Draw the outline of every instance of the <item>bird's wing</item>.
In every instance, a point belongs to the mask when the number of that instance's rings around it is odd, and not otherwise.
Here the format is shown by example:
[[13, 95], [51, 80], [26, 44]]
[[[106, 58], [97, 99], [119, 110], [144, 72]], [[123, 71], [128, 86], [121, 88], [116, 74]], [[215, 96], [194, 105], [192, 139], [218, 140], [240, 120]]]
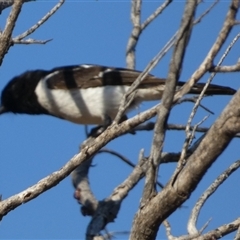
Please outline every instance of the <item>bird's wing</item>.
[[[77, 66], [73, 66], [56, 68], [51, 71], [45, 78], [47, 83], [48, 88], [53, 89], [64, 89], [87, 88], [91, 88], [109, 85], [126, 85], [130, 86], [137, 78], [141, 72], [133, 70], [121, 68], [115, 68], [96, 65], [81, 65]], [[139, 86], [141, 88], [153, 87], [158, 85], [165, 84], [165, 80], [157, 78], [149, 74]]]
[[[83, 65], [69, 66], [56, 68], [50, 71], [48, 75], [45, 77], [48, 88], [53, 89], [75, 89], [80, 88], [82, 89], [99, 87], [109, 85], [122, 86], [120, 85], [129, 86], [137, 79], [141, 72], [139, 71], [129, 69], [109, 67], [97, 65], [89, 65], [85, 64]], [[158, 87], [159, 91], [164, 91], [165, 79], [158, 78], [150, 74], [145, 77], [145, 78], [140, 84], [138, 88], [144, 89], [145, 88], [153, 88]], [[205, 93], [207, 95], [231, 95], [237, 92], [233, 89], [228, 87], [210, 84], [210, 85]], [[205, 84], [202, 83], [196, 83], [189, 93], [195, 94], [199, 94], [202, 90]], [[176, 92], [186, 83], [180, 81], [177, 83]]]

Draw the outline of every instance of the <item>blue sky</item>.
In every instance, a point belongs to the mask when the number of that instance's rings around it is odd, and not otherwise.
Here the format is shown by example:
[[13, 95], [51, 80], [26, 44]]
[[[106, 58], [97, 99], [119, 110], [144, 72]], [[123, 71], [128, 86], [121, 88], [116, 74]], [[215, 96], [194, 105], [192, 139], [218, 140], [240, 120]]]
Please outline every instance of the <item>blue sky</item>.
[[[37, 39], [54, 39], [46, 45], [16, 45], [9, 50], [0, 69], [0, 90], [13, 77], [27, 70], [40, 69], [50, 69], [57, 66], [90, 63], [121, 67], [126, 67], [125, 54], [126, 46], [132, 27], [130, 20], [130, 1], [83, 1], [66, 1], [62, 8], [30, 37]], [[85, 138], [84, 127], [48, 116], [32, 116], [7, 114], [0, 117], [0, 150], [1, 154], [0, 169], [0, 192], [4, 199], [23, 190], [39, 181], [43, 177], [60, 168], [78, 151], [78, 147]], [[5, 216], [0, 224], [0, 239], [38, 239], [42, 238], [53, 239], [84, 239], [85, 231], [90, 219], [80, 214], [78, 205], [72, 196], [74, 191], [69, 177], [53, 188], [30, 202], [19, 207]], [[173, 1], [170, 7], [154, 22], [144, 31], [137, 47], [137, 70], [143, 70], [146, 65], [165, 44], [178, 28], [184, 6], [184, 1]], [[214, 41], [225, 17], [229, 1], [221, 1], [207, 17], [201, 23], [195, 27], [187, 52], [182, 71], [181, 80], [187, 80], [201, 62]], [[198, 224], [199, 229], [211, 218], [208, 231], [239, 217], [239, 187], [240, 175], [236, 172], [222, 185], [215, 195], [208, 200], [201, 213]], [[186, 234], [186, 224], [190, 210], [200, 195], [218, 175], [232, 163], [239, 158], [239, 139], [235, 139], [218, 160], [207, 173], [199, 186], [194, 192], [189, 200], [169, 218], [174, 236]], [[131, 169], [118, 159], [109, 155], [101, 154], [95, 158], [90, 174], [91, 185], [96, 196], [100, 200], [110, 195], [111, 191], [127, 177]], [[109, 143], [107, 147], [120, 152], [136, 164], [140, 149], [145, 148], [145, 154], [149, 155], [153, 132], [141, 132], [134, 136], [130, 135], [124, 136]], [[133, 217], [138, 207], [143, 185], [142, 180], [124, 202], [115, 223], [107, 225], [108, 231], [126, 231], [130, 230]], [[14, 36], [18, 35], [33, 25], [48, 11], [55, 5], [58, 1], [38, 1], [25, 4], [15, 28]], [[204, 98], [204, 104], [215, 112], [203, 125], [208, 126], [217, 118], [230, 99], [225, 96]], [[168, 131], [163, 151], [179, 152], [184, 142], [184, 132]], [[185, 124], [191, 111], [192, 104], [187, 103], [173, 109], [169, 122], [177, 124]], [[214, 79], [214, 83], [239, 88], [239, 73], [232, 74], [220, 74]], [[166, 76], [171, 55], [171, 50], [152, 73], [160, 77]], [[152, 1], [144, 0], [142, 8], [142, 20], [146, 19], [159, 5], [160, 1]], [[165, 185], [174, 169], [175, 163], [161, 166], [159, 180]], [[234, 64], [239, 57], [240, 44], [237, 43], [223, 64]], [[5, 10], [0, 17], [0, 29], [4, 28], [9, 10]], [[235, 27], [221, 52], [221, 54], [239, 30], [239, 27]], [[198, 8], [198, 15], [208, 8], [212, 1], [206, 1]], [[195, 124], [208, 114], [201, 109], [194, 120]], [[162, 226], [159, 232], [158, 239], [165, 239], [165, 230]], [[146, 109], [155, 103], [143, 103], [138, 112]], [[127, 239], [127, 236], [116, 235], [117, 239]], [[202, 81], [207, 80], [207, 75]]]

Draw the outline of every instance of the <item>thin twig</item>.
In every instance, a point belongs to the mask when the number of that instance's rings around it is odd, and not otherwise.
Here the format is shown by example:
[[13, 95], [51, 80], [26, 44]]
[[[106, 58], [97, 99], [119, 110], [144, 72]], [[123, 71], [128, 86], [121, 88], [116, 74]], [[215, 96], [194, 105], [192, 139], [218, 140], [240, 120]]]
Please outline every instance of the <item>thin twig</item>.
[[220, 0], [215, 0], [215, 2], [213, 2], [211, 6], [197, 18], [194, 22], [194, 24], [196, 24], [200, 23], [203, 18], [212, 10], [219, 1]]
[[168, 240], [174, 240], [177, 238], [173, 237], [173, 235], [171, 233], [171, 228], [170, 223], [166, 220], [164, 220], [163, 223], [164, 227], [165, 225], [166, 233]]
[[130, 232], [128, 231], [115, 231], [113, 232], [106, 232], [103, 236], [104, 240], [111, 240], [117, 238], [114, 236], [119, 235], [129, 235]]
[[234, 239], [235, 240], [240, 240], [240, 226], [239, 226], [235, 236]]
[[221, 226], [200, 236], [192, 239], [197, 240], [206, 240], [219, 239], [232, 232], [237, 230], [239, 228], [240, 224], [240, 218], [239, 218], [234, 221], [227, 224]]
[[53, 15], [60, 7], [64, 4], [65, 0], [60, 0], [45, 16], [34, 25], [33, 26], [23, 33], [19, 35], [14, 38], [13, 37], [13, 41], [19, 41], [23, 39], [31, 34], [37, 29]]
[[160, 51], [149, 63], [144, 70], [133, 83], [126, 94], [124, 96], [122, 99], [119, 109], [118, 113], [116, 116], [114, 121], [112, 122], [115, 123], [115, 124], [119, 122], [127, 108], [126, 106], [129, 106], [131, 102], [130, 100], [133, 100], [133, 97], [131, 97], [131, 94], [134, 94], [134, 92], [140, 84], [149, 73], [158, 63], [166, 53], [172, 46], [172, 44], [174, 41], [176, 37], [176, 35], [174, 35], [170, 40], [164, 47], [164, 48], [160, 50]]
[[15, 44], [45, 44], [51, 41], [52, 41], [52, 39], [44, 40], [37, 40], [29, 38], [30, 39], [22, 40], [18, 40], [14, 39], [11, 41]]
[[229, 66], [218, 66], [214, 67], [209, 70], [211, 72], [220, 72], [224, 73], [231, 72], [239, 72], [240, 70], [240, 62], [236, 63], [235, 65]]
[[[219, 66], [222, 64], [218, 64], [217, 66], [212, 66], [209, 71], [212, 72], [231, 72], [240, 71], [240, 60], [238, 60], [238, 61], [235, 65], [231, 66]], [[222, 62], [223, 60], [230, 51], [234, 45], [239, 39], [240, 37], [240, 33], [238, 33], [234, 38], [230, 44], [229, 45], [222, 58]]]
[[202, 234], [202, 233], [208, 226], [212, 219], [211, 217], [204, 225], [200, 230], [199, 233]]
[[160, 6], [145, 20], [141, 25], [141, 31], [143, 31], [152, 21], [153, 23], [153, 20], [157, 18], [163, 11], [172, 1], [173, 0], [165, 0], [165, 2], [163, 2], [161, 6]]
[[190, 235], [198, 233], [198, 231], [196, 227], [196, 223], [201, 209], [205, 203], [206, 201], [218, 188], [230, 175], [240, 167], [240, 160], [239, 160], [235, 162], [232, 165], [220, 175], [218, 177], [207, 189], [202, 195], [197, 202], [191, 212], [188, 223], [188, 227], [187, 228]]
[[[119, 158], [124, 162], [130, 166], [134, 168], [135, 167], [137, 166], [133, 163], [127, 158], [121, 154], [113, 150], [107, 149], [108, 148], [105, 148], [101, 149], [98, 153], [98, 154], [101, 153], [108, 153], [113, 155]], [[157, 182], [157, 185], [162, 188], [164, 187], [163, 184], [162, 184], [159, 182]]]
[[[196, 104], [198, 98], [199, 97], [195, 96], [190, 98], [189, 97], [183, 98], [178, 100], [176, 104], [175, 102], [175, 105], [180, 104], [184, 102], [192, 102]], [[203, 108], [204, 110], [213, 115], [215, 113], [211, 111], [211, 110], [204, 106], [200, 103], [199, 102], [199, 107]]]
[[181, 155], [176, 168], [173, 174], [172, 180], [172, 184], [173, 186], [176, 180], [176, 179], [181, 171], [184, 167], [186, 163], [187, 154], [190, 146], [195, 135], [196, 130], [199, 126], [201, 124], [206, 120], [208, 116], [206, 116], [198, 123], [192, 128], [192, 132], [190, 132], [191, 125], [190, 127], [190, 125], [192, 120], [191, 117], [188, 120], [188, 124], [187, 124], [185, 129], [186, 137], [182, 148]]

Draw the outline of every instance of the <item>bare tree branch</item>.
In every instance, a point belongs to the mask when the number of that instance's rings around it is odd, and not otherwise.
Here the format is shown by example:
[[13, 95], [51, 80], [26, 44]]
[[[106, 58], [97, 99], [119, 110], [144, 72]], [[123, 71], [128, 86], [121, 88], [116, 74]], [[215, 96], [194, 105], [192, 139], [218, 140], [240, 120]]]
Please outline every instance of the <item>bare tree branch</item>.
[[[131, 102], [130, 99], [133, 99], [133, 95], [132, 97], [130, 97], [137, 88], [142, 81], [143, 81], [145, 77], [158, 63], [173, 45], [174, 45], [176, 37], [178, 33], [178, 30], [166, 44], [163, 48], [153, 59], [147, 66], [132, 85], [128, 92], [124, 97], [121, 104], [119, 108], [119, 111], [114, 121], [118, 123], [120, 120], [123, 114], [126, 110], [128, 106], [129, 106]], [[133, 0], [132, 11], [132, 13], [135, 12], [134, 11], [136, 2]], [[194, 24], [196, 24], [199, 22], [200, 22], [198, 18], [195, 23], [194, 21]], [[130, 51], [130, 47], [127, 48], [127, 53]], [[204, 15], [199, 17], [202, 18], [207, 15], [205, 14], [202, 14]], [[131, 66], [127, 64], [128, 68], [132, 68]], [[134, 18], [134, 14], [133, 14], [131, 14], [132, 18]], [[132, 62], [134, 60], [127, 60], [127, 62], [130, 61]], [[177, 98], [179, 99], [183, 96], [179, 97]], [[209, 12], [212, 8], [208, 11], [206, 12]], [[130, 43], [127, 45], [131, 45]], [[130, 56], [132, 53], [129, 56], [130, 59]]]
[[92, 216], [96, 210], [98, 206], [98, 201], [95, 197], [91, 190], [88, 177], [89, 168], [90, 168], [92, 163], [93, 157], [91, 157], [91, 158], [79, 165], [71, 174], [72, 182], [75, 189], [74, 196], [74, 197], [78, 202], [78, 203], [82, 205], [81, 210], [82, 215], [84, 216], [88, 216], [88, 215]]
[[[236, 230], [237, 228], [240, 224], [240, 218], [239, 218], [231, 223], [223, 225], [214, 230], [208, 232], [208, 233], [201, 235], [204, 228], [208, 225], [209, 221], [206, 223], [199, 233], [197, 233], [189, 235], [184, 235], [177, 237], [170, 235], [170, 238], [173, 240], [208, 240], [219, 239], [228, 234]], [[169, 230], [170, 225], [164, 221], [163, 224], [164, 222], [165, 227], [167, 227], [166, 231], [168, 231], [167, 235], [168, 233], [169, 235], [170, 228]]]
[[[158, 170], [163, 143], [165, 136], [165, 127], [169, 114], [171, 108], [177, 82], [179, 78], [180, 72], [181, 67], [187, 45], [191, 32], [193, 24], [193, 20], [195, 12], [197, 5], [197, 1], [191, 1], [187, 1], [182, 19], [182, 22], [179, 30], [173, 55], [171, 62], [168, 76], [165, 88], [162, 99], [162, 105], [159, 106], [158, 110], [157, 122], [155, 126], [154, 133], [154, 137], [151, 152], [149, 159], [149, 167], [147, 171], [143, 195], [141, 201], [140, 206], [141, 204], [140, 210], [136, 215], [133, 225], [131, 234], [130, 239], [154, 239], [156, 235], [159, 226], [155, 221], [155, 225], [151, 227], [151, 231], [145, 230], [150, 234], [143, 234], [139, 232], [139, 224], [143, 222], [143, 217], [142, 212], [143, 208], [147, 208], [148, 204], [151, 200], [156, 194], [155, 184], [156, 180], [156, 175]], [[143, 229], [147, 229], [146, 226], [142, 226]]]
[[230, 66], [217, 66], [210, 69], [210, 72], [224, 72], [222, 73], [226, 72], [224, 73], [229, 72], [239, 72], [240, 70], [240, 62], [238, 62], [234, 65]]
[[129, 231], [123, 231], [117, 232], [119, 231], [116, 231], [112, 232], [107, 232], [104, 236], [103, 234], [104, 240], [111, 240], [115, 238], [117, 234], [118, 235], [129, 235]]
[[[186, 129], [186, 125], [176, 124], [168, 124], [167, 127], [167, 129], [172, 130], [177, 130], [181, 131], [179, 130], [184, 130]], [[209, 129], [210, 128], [204, 127], [197, 127], [196, 130], [198, 132], [207, 132]], [[190, 128], [191, 132], [193, 130], [194, 126], [191, 126]]]
[[215, 0], [210, 7], [197, 18], [194, 22], [194, 24], [196, 24], [200, 23], [203, 18], [214, 8], [219, 1], [220, 0]]
[[105, 148], [101, 148], [103, 149], [99, 150], [98, 154], [101, 153], [108, 153], [113, 155], [119, 158], [128, 165], [132, 167], [135, 167], [135, 164], [133, 163], [127, 158], [121, 154], [113, 150], [112, 150]]
[[0, 66], [1, 66], [3, 59], [6, 53], [7, 53], [9, 49], [12, 45], [11, 38], [13, 30], [19, 14], [21, 10], [24, 0], [17, 0], [19, 1], [14, 1], [14, 2], [11, 13], [10, 14], [7, 20], [7, 22], [5, 28], [1, 34], [0, 35]]
[[[149, 204], [140, 210], [142, 216], [141, 221], [137, 221], [138, 229], [147, 229], [149, 230], [138, 233], [142, 236], [138, 239], [154, 239], [154, 232], [152, 228], [163, 221], [190, 196], [191, 192], [195, 189], [201, 179], [207, 170], [218, 157], [231, 141], [234, 135], [240, 131], [240, 108], [239, 104], [240, 98], [240, 90], [233, 98], [220, 116], [207, 133], [198, 146], [189, 158], [185, 167], [180, 173], [173, 187], [171, 184], [172, 180], [170, 180], [163, 190], [150, 200]], [[157, 212], [162, 214], [153, 214]]]
[[[175, 42], [176, 37], [178, 33], [178, 30], [164, 47], [155, 57], [149, 64], [142, 73], [136, 80], [134, 84], [135, 86], [132, 87], [123, 99], [121, 106], [119, 108], [119, 112], [115, 120], [117, 123], [121, 117], [126, 109], [127, 109], [127, 106], [131, 103], [128, 98], [128, 105], [127, 103], [127, 99], [136, 89], [140, 82], [144, 80], [144, 78], [157, 64], [166, 53], [173, 45]], [[126, 65], [130, 68], [134, 68], [135, 64], [135, 60], [130, 59], [135, 57], [134, 53], [137, 42], [137, 41], [141, 32], [142, 31], [138, 31], [139, 33], [138, 37], [134, 37], [132, 40], [130, 37], [127, 49], [127, 64], [128, 62], [130, 63]], [[208, 14], [213, 7], [217, 4], [218, 0], [212, 4], [212, 6], [197, 19], [194, 21], [194, 25], [199, 23], [202, 19], [202, 18]], [[132, 14], [131, 16], [133, 20], [134, 18], [134, 9], [136, 9], [135, 4], [136, 6], [136, 1], [133, 0], [132, 10]], [[163, 3], [163, 5], [159, 7], [163, 9], [172, 1], [169, 2], [167, 1]], [[139, 16], [135, 19], [136, 23], [140, 23], [136, 20], [139, 20]], [[137, 28], [139, 29], [139, 25]]]
[[135, 69], [136, 60], [135, 57], [135, 49], [137, 45], [140, 36], [142, 32], [156, 17], [160, 15], [165, 8], [173, 1], [171, 0], [165, 0], [165, 2], [155, 10], [155, 12], [151, 14], [143, 24], [141, 24], [141, 10], [142, 0], [132, 0], [131, 17], [131, 18], [133, 25], [133, 31], [132, 29], [131, 35], [128, 41], [126, 52], [126, 57], [127, 67], [131, 69]]
[[[189, 118], [187, 123], [186, 130], [186, 137], [182, 151], [180, 161], [179, 159], [178, 165], [173, 175], [174, 182], [175, 180], [182, 168], [184, 167], [186, 159], [185, 161], [185, 159], [186, 153], [188, 148], [191, 143], [191, 141], [193, 138], [195, 130], [198, 126], [197, 125], [194, 129], [193, 133], [190, 133], [190, 128], [192, 120], [196, 113], [201, 101], [203, 98], [206, 91], [216, 74], [217, 73], [212, 73], [206, 83], [202, 91], [198, 97], [196, 102], [192, 110]], [[220, 59], [217, 65], [218, 66], [220, 66], [230, 51], [232, 47], [237, 40], [236, 36], [230, 45], [229, 45], [223, 55]]]
[[141, 10], [142, 0], [132, 0], [131, 17], [131, 19], [133, 26], [132, 32], [127, 45], [126, 55], [127, 67], [131, 69], [135, 69], [135, 48], [138, 41], [138, 39], [141, 33]]
[[[196, 104], [198, 97], [199, 96], [195, 96], [190, 98], [188, 97], [186, 97], [178, 100], [175, 104], [175, 105], [180, 104], [184, 102], [191, 102]], [[204, 110], [211, 114], [213, 114], [215, 113], [211, 111], [211, 110], [204, 106], [200, 103], [199, 102], [199, 107], [203, 108]]]
[[171, 109], [176, 86], [178, 81], [186, 48], [188, 43], [189, 37], [191, 35], [192, 25], [196, 7], [197, 7], [197, 1], [188, 1], [185, 8], [185, 11], [182, 18], [182, 22], [179, 30], [173, 55], [170, 65], [170, 68], [165, 88], [162, 99], [162, 105], [160, 106], [154, 131], [154, 137], [153, 141], [150, 155], [149, 160], [151, 164], [147, 172], [143, 195], [141, 202], [141, 206], [151, 199], [152, 195], [156, 194], [155, 189], [156, 175], [158, 171], [158, 167], [160, 162], [160, 158], [166, 130], [165, 126]]
[[226, 40], [231, 30], [234, 25], [236, 15], [238, 11], [239, 5], [239, 1], [237, 0], [232, 0], [225, 20], [222, 28], [215, 42], [204, 60], [188, 81], [178, 93], [175, 97], [176, 100], [176, 98], [180, 98], [189, 91], [196, 82], [212, 67], [212, 63], [215, 57], [220, 50], [223, 44]]
[[[60, 170], [53, 173], [47, 177], [38, 182], [38, 183], [22, 192], [0, 202], [0, 216], [2, 217], [12, 210], [19, 206], [23, 203], [27, 202], [35, 198], [39, 195], [51, 188], [57, 184], [73, 171], [76, 167], [86, 160], [113, 139], [121, 135], [156, 115], [159, 104], [143, 112], [132, 118], [125, 121], [120, 124], [113, 124], [98, 137], [95, 139], [91, 145], [85, 147], [80, 153], [76, 155], [64, 166]], [[234, 99], [238, 97], [238, 94], [236, 94]]]
[[207, 233], [195, 238], [192, 239], [194, 240], [208, 240], [217, 239], [221, 238], [230, 233], [237, 230], [239, 228], [240, 224], [240, 218], [239, 218], [234, 221], [230, 223], [223, 225], [214, 230], [210, 231]]
[[[131, 69], [135, 69], [135, 49], [137, 45], [140, 36], [143, 30], [155, 19], [160, 15], [163, 11], [172, 1], [173, 0], [165, 0], [165, 2], [155, 10], [155, 12], [150, 15], [141, 25], [140, 22], [140, 16], [139, 14], [141, 10], [141, 4], [138, 3], [139, 0], [137, 1], [133, 0], [132, 2], [131, 19], [133, 23], [134, 27], [133, 29], [127, 45], [126, 56], [127, 67]], [[219, 1], [220, 0], [215, 0], [215, 2], [198, 18], [194, 21], [194, 25], [200, 23], [203, 18], [208, 14]], [[177, 35], [177, 31], [173, 36], [172, 39]], [[173, 41], [171, 46], [172, 46], [174, 42]], [[135, 11], [137, 9], [140, 11]]]
[[[222, 67], [219, 65], [221, 65], [223, 61], [231, 50], [234, 45], [238, 40], [240, 37], [240, 33], [236, 35], [236, 36], [229, 45], [224, 53], [216, 67], [212, 68], [215, 69], [220, 67], [221, 70], [221, 68], [226, 70], [227, 67], [228, 71], [229, 69], [233, 70], [230, 72], [240, 71], [240, 61], [238, 61], [238, 63], [236, 65], [232, 66], [227, 66], [229, 67], [225, 66], [225, 68], [223, 65]], [[211, 76], [215, 76], [217, 71], [212, 71], [214, 75], [211, 74]], [[211, 69], [210, 70], [211, 72]]]
[[173, 0], [165, 0], [165, 2], [163, 2], [161, 6], [160, 6], [155, 10], [156, 11], [152, 13], [141, 25], [141, 31], [143, 31], [152, 21], [153, 23], [153, 20], [157, 18], [163, 11], [172, 1]]
[[176, 36], [175, 36], [171, 38], [171, 39], [164, 47], [153, 59], [147, 66], [144, 70], [138, 77], [131, 86], [128, 91], [123, 98], [121, 103], [119, 109], [118, 113], [113, 123], [118, 123], [129, 105], [134, 98], [134, 92], [137, 88], [139, 85], [149, 73], [157, 64], [160, 60], [166, 53], [171, 47], [173, 42], [174, 42]]
[[226, 170], [214, 181], [202, 195], [197, 202], [191, 212], [188, 223], [188, 233], [191, 235], [199, 233], [196, 227], [197, 220], [201, 209], [205, 203], [206, 201], [217, 189], [230, 175], [240, 167], [240, 160], [239, 160], [235, 162]]
[[171, 233], [171, 228], [170, 223], [166, 220], [164, 221], [163, 222], [164, 227], [165, 225], [166, 233], [168, 240], [174, 240], [177, 238], [173, 237], [173, 235]]
[[139, 159], [138, 163], [135, 167], [132, 172], [123, 183], [118, 186], [109, 197], [104, 200], [99, 202], [99, 205], [87, 229], [87, 238], [85, 239], [89, 239], [89, 240], [93, 238], [93, 236], [98, 236], [100, 231], [110, 222], [112, 222], [116, 217], [120, 208], [121, 204], [123, 200], [127, 196], [129, 192], [139, 181], [144, 175], [146, 170], [146, 166], [148, 162], [146, 160], [143, 156], [143, 150], [141, 150], [139, 155]]
[[[0, 0], [0, 15], [3, 9], [4, 11], [4, 9], [9, 7], [13, 5], [14, 1], [15, 0]], [[24, 2], [34, 1], [36, 0], [24, 0]]]
[[60, 7], [64, 4], [65, 0], [60, 0], [45, 16], [29, 29], [23, 33], [19, 35], [14, 38], [13, 37], [13, 42], [16, 41], [18, 42], [22, 40], [26, 37], [33, 33], [36, 29], [37, 29], [53, 15]]
[[[15, 208], [24, 203], [31, 200], [50, 188], [57, 184], [68, 175], [74, 168], [73, 181], [76, 189], [75, 196], [82, 205], [83, 203], [82, 211], [84, 215], [90, 215], [94, 217], [89, 225], [87, 232], [88, 239], [104, 239], [99, 234], [106, 224], [114, 220], [118, 213], [122, 201], [139, 180], [139, 179], [145, 175], [149, 162], [154, 162], [156, 170], [158, 167], [158, 161], [161, 157], [161, 163], [178, 161], [180, 153], [163, 153], [157, 149], [164, 140], [164, 133], [166, 125], [166, 120], [162, 120], [160, 125], [161, 129], [156, 125], [155, 137], [154, 140], [156, 144], [155, 151], [151, 152], [150, 160], [143, 159], [143, 153], [140, 158], [139, 165], [135, 166], [134, 170], [127, 180], [115, 189], [111, 195], [103, 201], [98, 202], [93, 195], [90, 198], [85, 192], [91, 192], [90, 187], [83, 187], [84, 182], [89, 185], [87, 176], [89, 168], [91, 164], [91, 157], [103, 146], [113, 139], [123, 134], [149, 119], [153, 116], [160, 112], [165, 114], [165, 119], [167, 119], [168, 113], [172, 106], [171, 102], [176, 103], [186, 91], [174, 97], [173, 88], [169, 86], [168, 96], [163, 101], [163, 103], [156, 106], [118, 125], [119, 119], [100, 136], [84, 146], [80, 153], [71, 159], [62, 169], [43, 179], [35, 185], [18, 194], [0, 202], [0, 216], [2, 217]], [[140, 222], [139, 226], [144, 232], [139, 232], [140, 239], [148, 239], [143, 235], [148, 231], [152, 231], [152, 225], [157, 226], [189, 197], [192, 191], [200, 180], [206, 170], [226, 146], [239, 130], [239, 112], [238, 105], [234, 107], [238, 109], [225, 110], [228, 116], [221, 120], [214, 129], [220, 133], [218, 136], [222, 137], [218, 151], [212, 145], [216, 139], [212, 132], [212, 127], [204, 137], [199, 140], [195, 147], [204, 166], [201, 169], [200, 162], [195, 160], [196, 158], [195, 150], [187, 154], [189, 161], [173, 185], [171, 180], [164, 190], [158, 195], [155, 190], [155, 184], [157, 176], [157, 170], [153, 172], [152, 181], [149, 181], [151, 188], [149, 201], [154, 205], [149, 209], [144, 205], [139, 211], [142, 216], [147, 218], [149, 213], [160, 212], [162, 216], [155, 216], [155, 222], [151, 221], [145, 224]], [[174, 66], [170, 73], [174, 72], [173, 76], [169, 75], [168, 79], [177, 79], [181, 68], [181, 59], [187, 44], [188, 35], [183, 31], [177, 33], [183, 36], [184, 42], [179, 48], [180, 52], [176, 53], [177, 57], [173, 58]], [[11, 33], [9, 37], [11, 44], [16, 43], [24, 44], [33, 43], [38, 43], [43, 44], [45, 41], [30, 39], [23, 39], [36, 30], [43, 22], [43, 19], [27, 31], [15, 38], [11, 41]], [[137, 81], [122, 103], [125, 107], [121, 114], [121, 108], [119, 116], [126, 110], [126, 106], [130, 103], [129, 99], [134, 99], [134, 91], [142, 80], [148, 69]], [[140, 17], [141, 5], [141, 0], [136, 0], [135, 3], [134, 17], [137, 22], [136, 26], [142, 27], [144, 24], [149, 25], [148, 19], [141, 25]], [[157, 63], [166, 52], [175, 42], [176, 35], [165, 50], [160, 52], [155, 60], [151, 62], [152, 66]], [[212, 148], [216, 155], [206, 156], [202, 156], [200, 150], [206, 149], [207, 147]], [[211, 69], [212, 63], [217, 53], [213, 51], [211, 56], [210, 64], [204, 65], [205, 69], [202, 74]], [[235, 16], [233, 17], [237, 2], [233, 0], [231, 6], [232, 16], [228, 19], [234, 19], [234, 26], [236, 23]], [[227, 36], [231, 29], [231, 24], [225, 28], [225, 32], [222, 37]], [[88, 206], [86, 201], [93, 196], [93, 206]], [[159, 8], [150, 16], [153, 20], [158, 14]], [[223, 42], [219, 41], [214, 44], [219, 44], [218, 48], [219, 50]], [[156, 233], [150, 232], [148, 240]], [[193, 166], [193, 158], [196, 162], [198, 166]], [[188, 236], [192, 238], [199, 237], [199, 232], [198, 236], [194, 235]], [[206, 128], [196, 128], [206, 131], [209, 130]], [[157, 206], [161, 200], [162, 207]], [[217, 1], [205, 12], [210, 10]], [[81, 172], [84, 167], [86, 172]], [[62, 0], [57, 4], [63, 4]], [[173, 127], [180, 129], [178, 125]], [[137, 128], [142, 131], [145, 128]], [[188, 124], [189, 129], [193, 128]], [[182, 173], [187, 173], [185, 177]], [[80, 175], [83, 179], [78, 179]], [[168, 203], [166, 199], [171, 199]], [[177, 46], [179, 43], [177, 37]], [[186, 176], [190, 178], [185, 180]], [[169, 235], [171, 237], [170, 228]], [[192, 183], [189, 184], [190, 179]], [[153, 127], [154, 125], [147, 126]], [[200, 18], [206, 15], [204, 14]]]
[[175, 179], [175, 176], [177, 176], [186, 163], [187, 151], [188, 153], [189, 146], [190, 146], [195, 135], [196, 129], [209, 117], [207, 116], [205, 117], [198, 123], [192, 128], [192, 132], [190, 132], [191, 127], [190, 125], [192, 120], [190, 115], [190, 117], [186, 126], [185, 133], [186, 131], [186, 136], [181, 153], [181, 156], [178, 162], [178, 164], [175, 173], [173, 174]]
[[37, 40], [29, 38], [30, 39], [22, 40], [14, 40], [13, 38], [12, 42], [15, 44], [27, 44], [25, 45], [30, 44], [45, 44], [51, 41], [52, 41], [52, 39], [44, 40]]
[[[106, 148], [102, 148], [104, 149], [99, 150], [98, 154], [101, 153], [108, 153], [113, 155], [119, 158], [124, 162], [130, 166], [134, 168], [136, 165], [133, 163], [131, 161], [121, 154], [113, 150], [111, 150]], [[157, 182], [157, 185], [162, 188], [164, 187], [161, 183]], [[166, 157], [165, 155], [165, 159], [166, 161]]]
[[235, 236], [234, 240], [240, 240], [240, 224], [239, 226]]

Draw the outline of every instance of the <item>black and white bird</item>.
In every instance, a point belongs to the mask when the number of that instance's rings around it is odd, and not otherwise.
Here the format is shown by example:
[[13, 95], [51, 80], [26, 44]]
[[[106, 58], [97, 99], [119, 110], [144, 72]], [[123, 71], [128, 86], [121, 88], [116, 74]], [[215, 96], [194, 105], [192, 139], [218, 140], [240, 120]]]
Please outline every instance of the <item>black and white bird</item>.
[[[2, 92], [1, 99], [0, 114], [10, 112], [14, 113], [37, 114], [47, 114], [79, 124], [90, 124], [103, 125], [107, 118], [114, 119], [117, 113], [122, 98], [141, 72], [122, 68], [117, 68], [84, 64], [86, 65], [67, 66], [55, 68], [51, 70], [42, 70], [28, 71], [20, 75], [13, 78], [5, 87]], [[136, 91], [135, 99], [129, 109], [130, 110], [143, 101], [149, 101], [161, 99], [164, 90], [165, 80], [149, 74], [140, 85]], [[214, 85], [210, 85], [206, 93], [208, 95], [233, 95], [236, 91], [229, 87]], [[202, 90], [204, 84], [198, 83], [191, 89], [190, 93], [195, 94], [199, 94]], [[177, 92], [185, 82], [179, 82], [176, 90]]]

